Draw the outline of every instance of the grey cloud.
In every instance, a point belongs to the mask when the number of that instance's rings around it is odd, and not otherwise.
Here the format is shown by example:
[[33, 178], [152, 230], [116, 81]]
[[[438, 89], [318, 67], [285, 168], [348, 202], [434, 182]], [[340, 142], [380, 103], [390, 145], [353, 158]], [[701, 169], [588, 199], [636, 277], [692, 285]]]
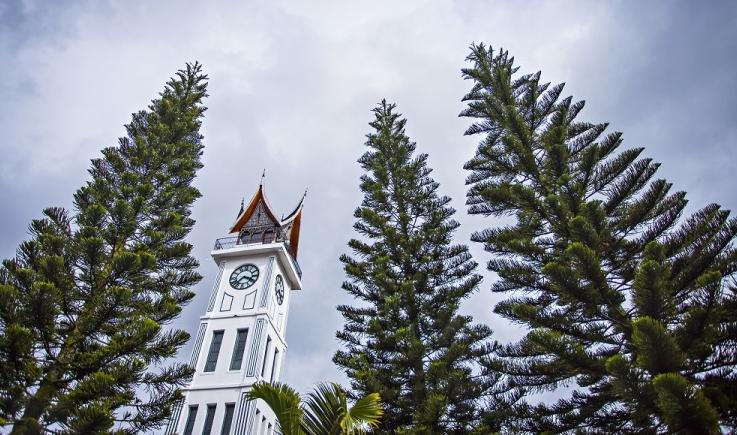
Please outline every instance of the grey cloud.
[[[461, 227], [456, 241], [467, 242], [470, 232], [491, 222], [465, 214], [462, 164], [473, 154], [478, 139], [461, 136], [468, 121], [457, 117], [468, 85], [459, 76], [469, 43], [476, 41], [510, 49], [525, 72], [541, 69], [548, 81], [569, 83], [568, 92], [589, 102], [582, 116], [590, 121], [611, 121], [613, 129], [623, 130], [628, 146], [646, 145], [646, 154], [663, 163], [662, 173], [688, 192], [694, 208], [715, 201], [734, 209], [737, 203], [731, 176], [735, 171], [737, 71], [737, 7], [734, 2], [711, 3], [702, 9], [685, 2], [552, 3], [480, 2], [374, 2], [359, 7], [342, 2], [244, 2], [169, 2], [84, 2], [48, 10], [47, 3], [0, 11], [0, 59], [5, 67], [1, 86], [0, 197], [3, 203], [0, 254], [11, 257], [28, 224], [47, 205], [69, 205], [72, 191], [84, 182], [87, 162], [123, 133], [122, 125], [158, 91], [165, 79], [186, 61], [201, 60], [212, 80], [205, 127], [205, 166], [196, 183], [204, 195], [195, 206], [196, 227], [191, 237], [205, 278], [197, 288], [198, 296], [174, 325], [192, 332], [204, 307], [217, 270], [208, 255], [214, 239], [228, 231], [242, 198], [254, 193], [263, 167], [267, 169], [267, 193], [276, 211], [288, 213], [308, 186], [299, 258], [304, 272], [304, 290], [294, 299], [288, 331], [289, 349], [283, 379], [304, 391], [319, 380], [346, 380], [330, 362], [337, 345], [333, 334], [342, 324], [334, 306], [351, 301], [339, 288], [344, 276], [338, 258], [352, 234], [352, 211], [359, 203], [357, 158], [361, 153], [372, 106], [383, 97], [396, 102], [408, 121], [408, 133], [429, 156], [442, 192], [453, 197]], [[487, 289], [493, 277], [481, 268], [486, 277], [482, 291], [463, 308], [496, 330], [496, 339], [507, 340], [520, 332], [491, 314], [494, 298]], [[481, 265], [488, 259], [479, 246], [471, 247]], [[180, 358], [186, 359], [190, 347], [183, 349]]]

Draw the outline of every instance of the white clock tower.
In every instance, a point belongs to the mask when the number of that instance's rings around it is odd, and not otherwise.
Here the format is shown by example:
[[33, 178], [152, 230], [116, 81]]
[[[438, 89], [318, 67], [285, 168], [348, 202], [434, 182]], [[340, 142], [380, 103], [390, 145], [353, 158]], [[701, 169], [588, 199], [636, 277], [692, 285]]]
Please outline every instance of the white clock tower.
[[200, 318], [190, 362], [195, 371], [192, 381], [184, 391], [185, 398], [174, 410], [165, 434], [198, 435], [273, 435], [276, 431], [275, 415], [262, 401], [246, 401], [245, 394], [253, 383], [260, 381], [278, 381], [287, 348], [285, 336], [291, 290], [301, 290], [301, 271], [296, 259], [304, 198], [286, 218], [278, 219], [264, 196], [263, 180], [249, 204], [241, 209], [228, 237], [217, 239], [211, 254], [219, 269], [206, 311]]

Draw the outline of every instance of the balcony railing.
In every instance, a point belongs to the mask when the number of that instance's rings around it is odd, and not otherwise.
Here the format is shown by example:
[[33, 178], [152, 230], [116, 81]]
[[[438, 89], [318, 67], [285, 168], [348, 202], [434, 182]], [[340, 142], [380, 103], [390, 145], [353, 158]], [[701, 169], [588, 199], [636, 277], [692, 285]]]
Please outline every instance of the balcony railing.
[[[219, 250], [232, 248], [238, 246], [248, 246], [261, 245], [265, 243], [260, 242], [244, 243], [239, 241], [237, 237], [226, 237], [222, 238], [216, 239], [214, 246], [214, 250]], [[288, 254], [290, 260], [298, 275], [301, 280], [302, 274], [301, 267], [294, 256], [288, 246], [285, 243], [286, 250]]]
[[[215, 240], [214, 250], [218, 250], [231, 248], [237, 245], [241, 245], [248, 246], [245, 244], [238, 243], [238, 237], [226, 237], [224, 238], [220, 238]], [[252, 243], [255, 244], [253, 245], [262, 243]]]

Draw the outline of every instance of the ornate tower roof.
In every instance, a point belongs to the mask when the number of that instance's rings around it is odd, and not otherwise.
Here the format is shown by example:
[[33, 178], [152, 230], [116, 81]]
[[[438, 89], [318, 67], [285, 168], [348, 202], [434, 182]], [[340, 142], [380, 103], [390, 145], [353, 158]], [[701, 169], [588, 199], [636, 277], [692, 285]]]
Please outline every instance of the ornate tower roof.
[[229, 233], [237, 233], [239, 242], [244, 244], [284, 242], [292, 254], [296, 259], [299, 241], [299, 236], [303, 206], [306, 195], [306, 191], [296, 207], [286, 218], [279, 219], [265, 196], [263, 178], [256, 192], [246, 206], [241, 205], [241, 210]]

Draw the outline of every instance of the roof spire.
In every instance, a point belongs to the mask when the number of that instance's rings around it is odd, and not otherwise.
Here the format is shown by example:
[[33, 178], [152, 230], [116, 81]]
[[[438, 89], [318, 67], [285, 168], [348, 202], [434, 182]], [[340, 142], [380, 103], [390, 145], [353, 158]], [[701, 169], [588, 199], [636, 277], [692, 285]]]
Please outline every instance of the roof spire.
[[265, 173], [266, 171], [264, 167], [262, 174], [260, 182], [260, 186], [263, 186], [265, 177]]
[[[235, 224], [231, 228], [230, 233], [239, 232], [244, 225], [248, 222], [255, 213], [263, 217], [262, 213], [265, 212], [268, 219], [276, 225], [279, 221], [278, 217], [269, 204], [264, 194], [264, 188], [263, 186], [265, 173], [264, 169], [259, 187], [247, 205], [243, 201], [242, 206], [242, 210], [237, 219]], [[263, 207], [258, 207], [260, 203]]]
[[237, 216], [238, 217], [243, 213], [244, 209], [244, 198], [243, 198], [240, 205], [240, 209]]

